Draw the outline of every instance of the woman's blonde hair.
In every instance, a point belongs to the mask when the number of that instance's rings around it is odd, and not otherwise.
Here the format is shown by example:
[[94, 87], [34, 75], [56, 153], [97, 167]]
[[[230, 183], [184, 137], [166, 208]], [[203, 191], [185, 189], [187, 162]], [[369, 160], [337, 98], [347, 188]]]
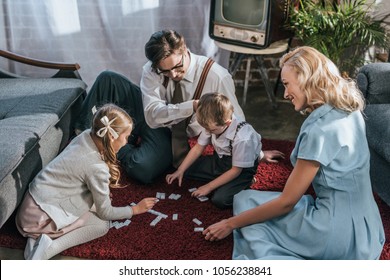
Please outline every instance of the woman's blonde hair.
[[211, 125], [216, 125], [221, 126], [225, 125], [226, 121], [231, 120], [233, 112], [234, 111], [233, 106], [230, 101], [225, 95], [218, 93], [208, 93], [202, 95], [198, 103], [198, 106], [196, 111], [196, 115], [198, 123], [203, 127], [207, 128]]
[[109, 186], [113, 188], [119, 188], [120, 171], [115, 150], [112, 146], [112, 141], [110, 141], [109, 134], [112, 132], [107, 131], [102, 137], [98, 136], [98, 132], [105, 128], [106, 126], [101, 119], [106, 116], [110, 123], [110, 127], [119, 135], [125, 131], [130, 127], [131, 130], [133, 126], [132, 118], [128, 114], [128, 113], [119, 107], [113, 104], [105, 104], [97, 110], [93, 118], [92, 123], [92, 133], [97, 136], [97, 139], [101, 139], [101, 142], [103, 146], [103, 152], [102, 156], [104, 160], [108, 166], [110, 175], [111, 175], [110, 180]]
[[353, 79], [343, 78], [335, 64], [323, 54], [311, 47], [304, 46], [295, 49], [284, 55], [280, 61], [280, 67], [287, 65], [293, 68], [297, 75], [297, 79], [301, 90], [303, 91], [307, 98], [309, 107], [304, 111], [309, 113], [314, 109], [326, 103], [337, 108], [348, 112], [352, 112], [358, 110], [362, 111], [365, 105], [364, 98]]

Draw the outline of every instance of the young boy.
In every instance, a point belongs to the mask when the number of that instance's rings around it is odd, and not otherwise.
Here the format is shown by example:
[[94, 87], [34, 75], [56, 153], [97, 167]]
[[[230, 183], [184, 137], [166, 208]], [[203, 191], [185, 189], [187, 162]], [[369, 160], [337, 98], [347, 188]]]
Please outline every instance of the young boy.
[[[233, 106], [227, 97], [218, 93], [209, 93], [202, 96], [199, 101], [196, 113], [198, 123], [202, 126], [202, 130], [198, 138], [197, 143], [189, 152], [182, 163], [175, 172], [166, 176], [167, 183], [171, 184], [176, 178], [180, 187], [183, 177], [208, 182], [191, 194], [196, 197], [206, 196], [212, 192], [211, 200], [213, 204], [220, 208], [227, 208], [232, 207], [233, 196], [242, 190], [250, 187], [258, 166], [258, 161], [262, 159], [264, 154], [261, 150], [261, 136], [254, 130], [252, 126], [236, 117], [233, 112]], [[214, 148], [214, 155], [202, 156], [202, 153], [210, 141]], [[267, 159], [284, 156], [281, 152], [276, 151], [268, 151]]]

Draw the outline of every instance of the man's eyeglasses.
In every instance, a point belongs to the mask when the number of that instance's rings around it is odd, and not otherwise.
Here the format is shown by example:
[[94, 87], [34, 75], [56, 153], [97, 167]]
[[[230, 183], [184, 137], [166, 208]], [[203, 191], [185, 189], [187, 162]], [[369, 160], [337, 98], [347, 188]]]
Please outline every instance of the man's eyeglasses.
[[178, 69], [183, 67], [184, 65], [184, 55], [182, 55], [181, 61], [175, 66], [170, 69], [166, 70], [161, 70], [157, 68], [155, 69], [157, 74], [165, 74], [165, 75], [170, 73], [172, 71], [178, 71]]

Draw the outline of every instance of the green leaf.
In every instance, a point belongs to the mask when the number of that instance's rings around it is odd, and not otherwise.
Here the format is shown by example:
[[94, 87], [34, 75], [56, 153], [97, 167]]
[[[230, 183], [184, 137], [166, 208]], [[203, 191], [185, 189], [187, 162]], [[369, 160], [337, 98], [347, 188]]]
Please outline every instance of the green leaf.
[[389, 40], [389, 35], [379, 20], [374, 20], [371, 16], [370, 11], [374, 6], [367, 4], [367, 0], [341, 0], [337, 1], [327, 0], [320, 1], [322, 5], [318, 5], [319, 0], [299, 0], [300, 5], [298, 10], [291, 4], [288, 22], [288, 29], [294, 32], [296, 37], [302, 41], [304, 45], [312, 46], [320, 51], [334, 61], [341, 71], [347, 71], [351, 76], [364, 62], [365, 53], [371, 46], [384, 47], [388, 48]]

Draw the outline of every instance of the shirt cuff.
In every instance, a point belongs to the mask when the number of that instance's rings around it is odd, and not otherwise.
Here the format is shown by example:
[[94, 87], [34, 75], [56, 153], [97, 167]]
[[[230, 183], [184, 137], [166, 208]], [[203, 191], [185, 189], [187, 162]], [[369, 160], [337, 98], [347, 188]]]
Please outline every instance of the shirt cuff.
[[134, 207], [130, 205], [129, 207], [130, 209], [130, 214], [129, 219], [133, 217], [134, 214], [133, 209], [132, 207]]
[[260, 156], [259, 154], [258, 160], [261, 161], [262, 160], [264, 156], [264, 152], [262, 151], [260, 151]]
[[192, 115], [194, 111], [193, 108], [193, 100], [188, 100], [190, 101], [186, 101], [179, 104], [178, 105], [179, 110], [183, 112], [186, 117], [187, 115], [187, 117]]

